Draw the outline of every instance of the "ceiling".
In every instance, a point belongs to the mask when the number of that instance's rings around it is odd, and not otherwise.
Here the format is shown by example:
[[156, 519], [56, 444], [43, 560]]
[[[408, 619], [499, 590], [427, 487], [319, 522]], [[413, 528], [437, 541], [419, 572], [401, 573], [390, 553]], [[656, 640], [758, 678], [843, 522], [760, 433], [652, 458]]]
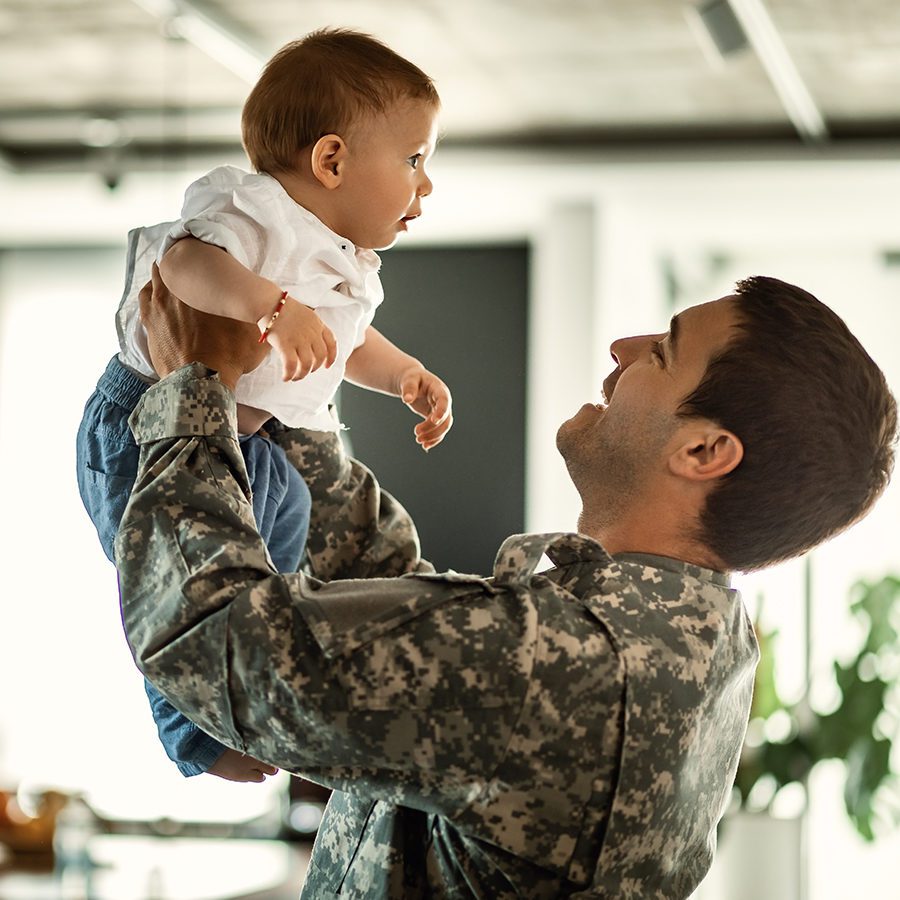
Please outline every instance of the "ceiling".
[[900, 138], [900, 4], [893, 0], [713, 0], [711, 14], [732, 27], [735, 51], [717, 56], [693, 6], [673, 0], [415, 0], [201, 0], [0, 0], [0, 164], [10, 171], [76, 171], [113, 154], [136, 166], [157, 166], [174, 157], [239, 149], [239, 111], [260, 62], [286, 42], [323, 25], [351, 26], [376, 35], [432, 75], [443, 98], [445, 142], [458, 145], [639, 146], [702, 142], [753, 144], [760, 141], [833, 145]]

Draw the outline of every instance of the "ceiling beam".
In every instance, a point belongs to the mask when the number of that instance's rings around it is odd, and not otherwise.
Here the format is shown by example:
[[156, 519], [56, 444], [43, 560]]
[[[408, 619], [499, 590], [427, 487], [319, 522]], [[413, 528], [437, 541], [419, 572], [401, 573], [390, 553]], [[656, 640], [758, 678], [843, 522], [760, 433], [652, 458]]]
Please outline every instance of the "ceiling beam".
[[254, 84], [270, 54], [263, 47], [258, 35], [204, 0], [133, 0], [136, 4], [162, 22], [175, 35], [187, 41], [249, 84]]
[[22, 171], [20, 161], [14, 151], [0, 140], [0, 177], [5, 176], [10, 176], [18, 174]]

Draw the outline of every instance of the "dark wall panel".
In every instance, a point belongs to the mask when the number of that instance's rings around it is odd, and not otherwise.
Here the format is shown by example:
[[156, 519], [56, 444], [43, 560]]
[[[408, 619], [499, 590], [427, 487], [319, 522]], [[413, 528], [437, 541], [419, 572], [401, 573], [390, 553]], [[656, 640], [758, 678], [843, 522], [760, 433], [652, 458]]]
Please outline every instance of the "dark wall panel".
[[420, 420], [398, 400], [346, 385], [341, 390], [340, 407], [353, 453], [374, 470], [383, 486], [397, 496], [415, 518], [425, 555], [439, 568], [489, 574], [497, 548], [505, 537], [524, 529], [525, 399], [528, 247], [524, 245], [397, 249], [384, 254], [382, 274], [386, 299], [374, 322], [379, 330], [445, 380], [453, 393], [455, 425], [442, 444], [426, 454], [415, 444], [411, 428]]

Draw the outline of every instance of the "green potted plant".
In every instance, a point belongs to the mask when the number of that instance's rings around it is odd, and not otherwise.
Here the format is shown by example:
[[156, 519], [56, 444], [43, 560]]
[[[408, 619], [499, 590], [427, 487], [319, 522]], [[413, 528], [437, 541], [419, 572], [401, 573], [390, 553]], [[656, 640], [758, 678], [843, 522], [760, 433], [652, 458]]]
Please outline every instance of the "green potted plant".
[[[839, 759], [845, 763], [844, 802], [847, 813], [860, 836], [871, 842], [878, 832], [897, 825], [898, 778], [891, 770], [892, 743], [898, 735], [898, 680], [900, 676], [900, 602], [900, 577], [888, 575], [876, 582], [858, 581], [850, 591], [851, 612], [861, 626], [862, 638], [855, 656], [845, 664], [835, 661], [832, 668], [841, 700], [833, 711], [819, 712], [804, 703], [786, 704], [781, 700], [775, 682], [774, 646], [778, 633], [759, 634], [761, 653], [751, 714], [751, 735], [741, 759], [735, 785], [742, 808], [765, 812], [779, 789], [794, 782], [804, 785], [812, 768], [822, 760]], [[771, 737], [772, 729], [763, 726], [775, 716], [779, 716], [778, 740]], [[752, 735], [770, 735], [755, 742]]]

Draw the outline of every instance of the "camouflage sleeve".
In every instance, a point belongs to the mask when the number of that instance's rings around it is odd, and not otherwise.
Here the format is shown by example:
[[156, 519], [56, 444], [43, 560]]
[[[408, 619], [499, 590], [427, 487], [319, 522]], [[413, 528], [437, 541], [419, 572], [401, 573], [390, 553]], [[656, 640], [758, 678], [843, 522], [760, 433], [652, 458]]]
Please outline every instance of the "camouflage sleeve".
[[412, 572], [431, 572], [434, 568], [421, 558], [418, 538], [412, 519], [404, 508], [388, 493], [382, 490], [370, 470], [346, 454], [338, 434], [286, 427], [274, 422], [267, 429], [272, 439], [283, 447], [289, 460], [303, 475], [311, 492], [312, 504], [309, 538], [307, 544], [307, 567], [310, 573], [324, 582], [339, 578], [390, 577]]
[[233, 397], [201, 366], [190, 366], [151, 387], [134, 413], [131, 425], [142, 446], [139, 476], [116, 541], [123, 621], [136, 664], [171, 702], [209, 733], [230, 746], [328, 785], [453, 816], [490, 788], [490, 780], [505, 753], [529, 688], [537, 642], [537, 608], [529, 594], [471, 576], [407, 575], [401, 578], [322, 582], [300, 573], [279, 576], [270, 569], [244, 493], [246, 479], [233, 428]]

